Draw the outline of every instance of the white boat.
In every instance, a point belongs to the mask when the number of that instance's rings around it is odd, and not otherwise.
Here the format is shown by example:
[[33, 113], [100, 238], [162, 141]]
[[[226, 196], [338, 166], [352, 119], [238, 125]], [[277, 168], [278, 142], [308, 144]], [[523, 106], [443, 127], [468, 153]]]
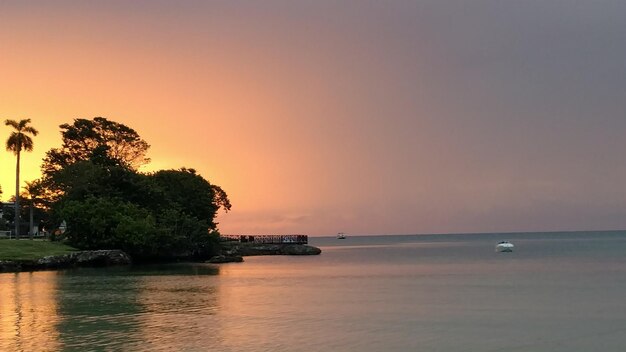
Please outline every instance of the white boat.
[[346, 239], [346, 234], [342, 232], [341, 232], [337, 234], [337, 239]]
[[498, 252], [513, 252], [514, 245], [511, 243], [507, 241], [501, 241], [503, 242], [499, 242], [495, 247], [495, 251]]

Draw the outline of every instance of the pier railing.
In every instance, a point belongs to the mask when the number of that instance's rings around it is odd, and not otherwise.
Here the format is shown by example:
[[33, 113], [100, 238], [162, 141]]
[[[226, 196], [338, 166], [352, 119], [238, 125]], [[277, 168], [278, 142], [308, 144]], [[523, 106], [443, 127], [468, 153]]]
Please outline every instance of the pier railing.
[[308, 236], [306, 235], [292, 234], [294, 235], [222, 235], [221, 238], [222, 241], [234, 241], [244, 243], [274, 244], [308, 244]]

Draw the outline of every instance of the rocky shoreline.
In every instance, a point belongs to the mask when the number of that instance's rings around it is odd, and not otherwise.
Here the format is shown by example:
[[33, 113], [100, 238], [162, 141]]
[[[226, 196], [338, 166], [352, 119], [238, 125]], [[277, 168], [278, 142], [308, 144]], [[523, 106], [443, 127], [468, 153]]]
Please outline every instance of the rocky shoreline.
[[[34, 260], [0, 260], [0, 272], [11, 272], [32, 271], [62, 269], [78, 267], [99, 267], [119, 265], [128, 265], [133, 263], [131, 257], [121, 250], [94, 250], [92, 251], [79, 251], [57, 256], [48, 256]], [[220, 254], [212, 257], [206, 262], [211, 263], [219, 263], [242, 262], [244, 256], [273, 255], [318, 255], [322, 252], [319, 248], [312, 246], [300, 244], [266, 244], [252, 243], [228, 242], [222, 244], [222, 250]]]
[[275, 255], [317, 255], [321, 254], [321, 249], [313, 246], [301, 244], [272, 244], [231, 242], [224, 242], [222, 245], [222, 253], [209, 259], [207, 262], [212, 263], [242, 262], [244, 256]]
[[95, 250], [93, 251], [79, 251], [57, 256], [48, 256], [34, 260], [0, 260], [0, 272], [9, 272], [32, 271], [69, 268], [76, 267], [95, 267], [119, 265], [127, 265], [132, 263], [131, 257], [121, 250]]

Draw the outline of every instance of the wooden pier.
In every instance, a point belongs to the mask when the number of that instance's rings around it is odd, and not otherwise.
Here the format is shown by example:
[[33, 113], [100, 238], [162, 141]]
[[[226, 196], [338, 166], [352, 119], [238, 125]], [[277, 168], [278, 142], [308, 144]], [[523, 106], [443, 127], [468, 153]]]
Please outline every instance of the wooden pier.
[[292, 234], [294, 235], [222, 235], [221, 238], [222, 241], [229, 241], [245, 243], [273, 244], [308, 244], [308, 235]]

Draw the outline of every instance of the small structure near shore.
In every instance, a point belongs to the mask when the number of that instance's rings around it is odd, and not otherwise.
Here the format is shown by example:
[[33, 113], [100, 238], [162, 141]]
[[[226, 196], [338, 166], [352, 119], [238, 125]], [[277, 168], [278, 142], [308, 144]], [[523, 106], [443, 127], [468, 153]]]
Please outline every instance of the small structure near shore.
[[308, 236], [304, 235], [227, 235], [221, 237], [221, 245], [222, 253], [210, 259], [208, 262], [214, 263], [237, 262], [242, 261], [241, 257], [246, 256], [269, 255], [318, 255], [322, 252], [319, 248], [308, 245]]

